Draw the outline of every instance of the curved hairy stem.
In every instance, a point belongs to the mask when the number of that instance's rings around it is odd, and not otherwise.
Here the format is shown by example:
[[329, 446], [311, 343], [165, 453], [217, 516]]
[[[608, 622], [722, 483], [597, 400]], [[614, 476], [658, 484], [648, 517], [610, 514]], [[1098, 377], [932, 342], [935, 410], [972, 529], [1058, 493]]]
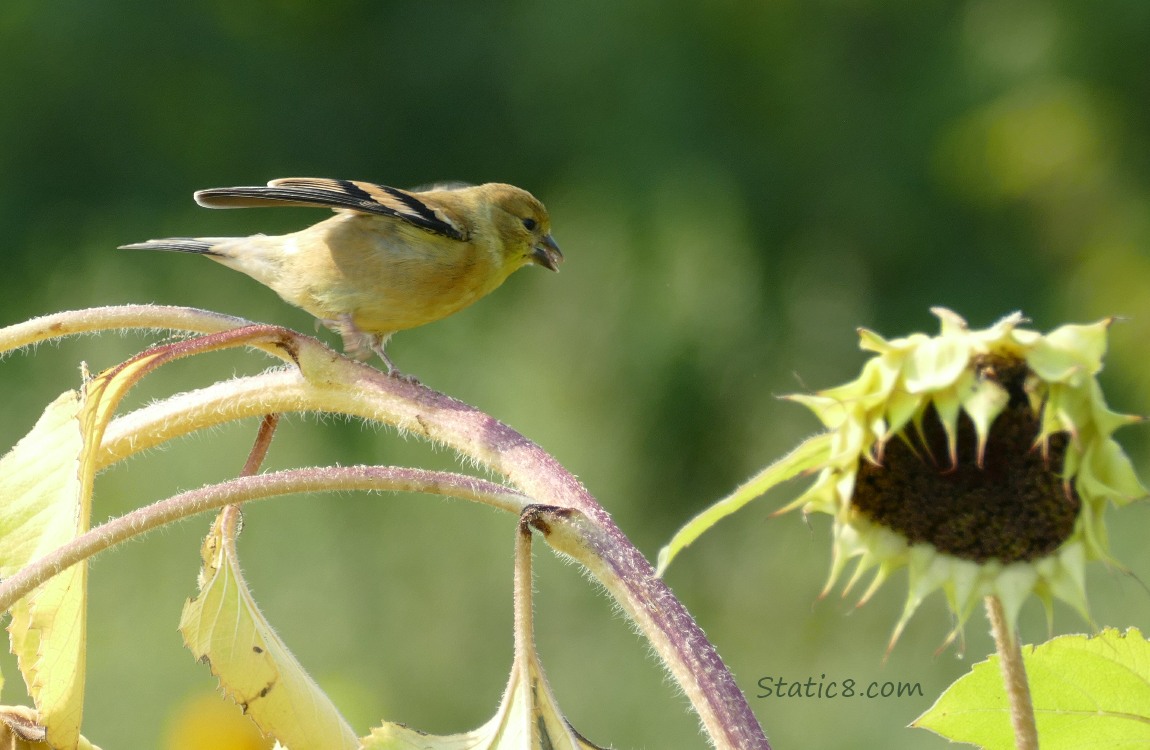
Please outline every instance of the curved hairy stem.
[[0, 582], [0, 612], [9, 610], [13, 603], [56, 574], [94, 555], [162, 526], [227, 505], [303, 493], [366, 491], [419, 492], [455, 497], [482, 503], [515, 513], [528, 504], [528, 499], [497, 484], [469, 476], [451, 473], [392, 467], [354, 466], [297, 469], [253, 476], [245, 476], [183, 493], [135, 510], [92, 529]]
[[[97, 470], [176, 436], [238, 419], [277, 413], [314, 411], [343, 414], [387, 424], [451, 448], [504, 478], [536, 504], [579, 511], [557, 547], [587, 564], [643, 632], [694, 706], [716, 747], [761, 750], [770, 745], [731, 674], [692, 617], [590, 493], [559, 462], [526, 437], [479, 410], [428, 388], [390, 376], [337, 354], [315, 339], [282, 328], [259, 326], [194, 310], [148, 306], [133, 308], [135, 316], [113, 308], [67, 313], [0, 330], [0, 351], [50, 338], [100, 328], [89, 323], [92, 312], [116, 327], [181, 327], [209, 335], [156, 348], [139, 356], [139, 371], [171, 359], [230, 346], [255, 346], [296, 365], [223, 382], [172, 397], [117, 418], [107, 424], [94, 460]], [[258, 482], [265, 477], [246, 477], [234, 482]], [[517, 500], [510, 504], [517, 513], [525, 506]]]

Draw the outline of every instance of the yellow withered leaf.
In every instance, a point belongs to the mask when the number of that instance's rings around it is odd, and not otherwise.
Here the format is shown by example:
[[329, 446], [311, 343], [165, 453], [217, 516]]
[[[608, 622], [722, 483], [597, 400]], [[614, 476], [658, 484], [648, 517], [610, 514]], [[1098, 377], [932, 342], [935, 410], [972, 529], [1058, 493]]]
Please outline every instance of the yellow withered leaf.
[[[104, 431], [121, 397], [151, 362], [146, 356], [85, 381], [81, 391], [67, 391], [48, 406], [32, 430], [0, 460], [0, 577], [7, 578], [36, 559], [70, 542], [89, 528], [95, 459]], [[80, 730], [84, 701], [87, 563], [79, 563], [57, 574], [12, 606], [9, 628], [11, 647], [52, 749], [70, 750], [82, 746]]]
[[374, 729], [363, 745], [364, 750], [602, 750], [575, 731], [562, 716], [535, 654], [531, 653], [516, 661], [507, 690], [496, 714], [483, 726], [470, 732], [451, 735], [430, 735], [398, 723], [387, 723]]
[[226, 520], [238, 516], [233, 509], [226, 509], [217, 518], [202, 548], [203, 567], [198, 595], [185, 604], [179, 628], [186, 644], [196, 657], [208, 664], [228, 696], [234, 700], [265, 734], [274, 737], [284, 746], [292, 749], [323, 748], [356, 750], [360, 746], [356, 735], [327, 696], [311, 679], [270, 626], [256, 605], [240, 571], [234, 544], [234, 525]]
[[508, 685], [496, 714], [483, 726], [470, 732], [451, 735], [431, 735], [397, 723], [386, 722], [364, 739], [363, 750], [602, 750], [578, 733], [564, 718], [538, 658], [534, 638], [531, 544], [533, 535], [528, 525], [521, 519], [516, 545], [514, 587], [515, 614], [514, 621], [515, 656]]
[[[72, 390], [51, 403], [30, 433], [0, 460], [0, 576], [7, 577], [39, 557], [55, 549], [87, 530], [90, 511], [91, 473], [85, 442], [83, 398]], [[8, 629], [12, 648], [30, 694], [39, 711], [39, 723], [47, 729], [47, 739], [53, 747], [74, 748], [78, 744], [83, 705], [85, 629], [86, 564], [81, 563], [56, 576], [13, 605]]]

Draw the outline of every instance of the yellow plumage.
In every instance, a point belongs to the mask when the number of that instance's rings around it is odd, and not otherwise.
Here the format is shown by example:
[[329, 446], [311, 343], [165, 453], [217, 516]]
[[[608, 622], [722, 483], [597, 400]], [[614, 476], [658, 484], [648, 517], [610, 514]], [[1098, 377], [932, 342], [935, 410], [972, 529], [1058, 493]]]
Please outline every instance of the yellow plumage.
[[270, 287], [286, 301], [305, 310], [343, 336], [346, 351], [357, 357], [375, 351], [393, 374], [396, 370], [383, 350], [390, 334], [449, 316], [496, 289], [515, 270], [533, 263], [556, 271], [563, 256], [550, 234], [550, 219], [544, 206], [527, 191], [502, 183], [408, 191], [370, 183], [311, 178], [291, 178], [271, 181], [267, 186], [210, 189], [196, 193], [196, 201], [207, 207], [224, 208], [282, 205], [323, 206], [335, 209], [336, 215], [300, 231], [280, 236], [257, 235], [240, 238], [173, 238], [121, 246], [125, 249], [168, 250], [203, 254]]

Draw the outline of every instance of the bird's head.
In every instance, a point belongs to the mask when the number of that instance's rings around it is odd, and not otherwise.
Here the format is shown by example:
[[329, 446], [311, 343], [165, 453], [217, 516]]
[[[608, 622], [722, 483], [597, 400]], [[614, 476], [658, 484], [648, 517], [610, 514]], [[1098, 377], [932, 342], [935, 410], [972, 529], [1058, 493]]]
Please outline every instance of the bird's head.
[[527, 191], [510, 185], [491, 183], [482, 187], [488, 190], [494, 226], [502, 241], [507, 261], [521, 265], [536, 264], [556, 272], [563, 259], [563, 254], [550, 233], [550, 218], [544, 205]]

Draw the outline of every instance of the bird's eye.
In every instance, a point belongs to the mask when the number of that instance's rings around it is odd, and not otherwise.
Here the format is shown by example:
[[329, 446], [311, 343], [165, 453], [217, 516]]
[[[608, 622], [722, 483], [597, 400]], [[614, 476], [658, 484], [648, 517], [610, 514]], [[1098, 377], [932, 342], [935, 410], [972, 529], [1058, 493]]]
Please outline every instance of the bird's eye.
[[522, 219], [522, 223], [525, 228], [529, 231], [533, 231], [537, 228], [537, 223], [535, 219], [530, 217]]

